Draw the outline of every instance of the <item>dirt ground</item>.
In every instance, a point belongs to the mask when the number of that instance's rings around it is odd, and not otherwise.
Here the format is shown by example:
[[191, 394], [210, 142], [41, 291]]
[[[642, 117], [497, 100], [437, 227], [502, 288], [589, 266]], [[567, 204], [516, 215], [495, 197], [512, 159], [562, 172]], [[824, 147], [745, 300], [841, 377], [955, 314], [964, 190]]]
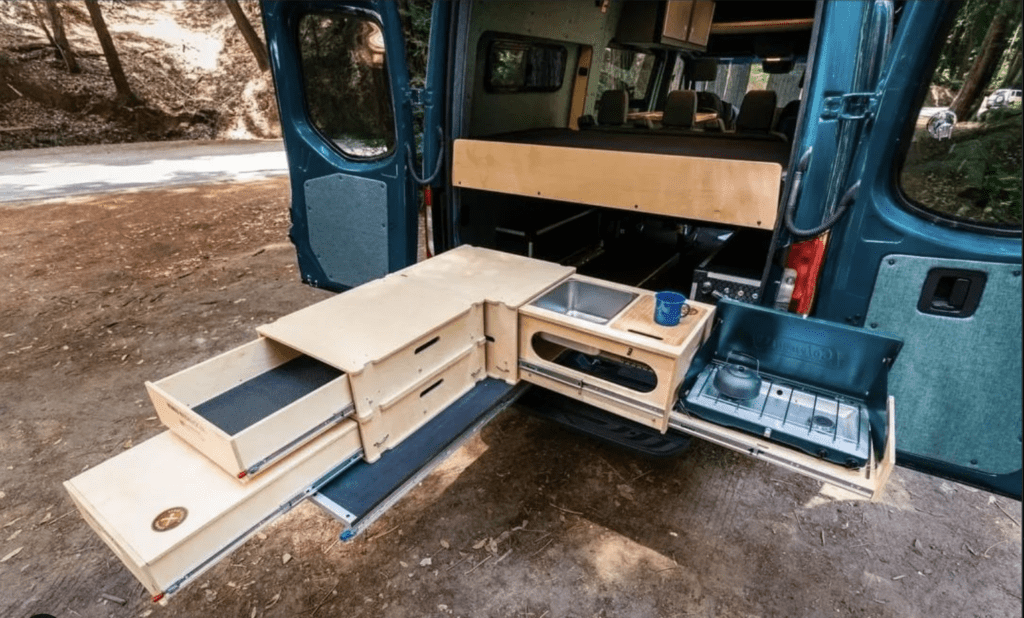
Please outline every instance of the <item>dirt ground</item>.
[[650, 461], [583, 438], [511, 409], [494, 421], [362, 536], [347, 544], [336, 541], [340, 527], [311, 504], [304, 504], [268, 527], [163, 607], [151, 604], [144, 590], [80, 517], [60, 482], [161, 431], [143, 388], [143, 380], [160, 378], [254, 338], [253, 327], [328, 296], [300, 284], [287, 232], [287, 180], [279, 179], [241, 185], [226, 184], [90, 197], [65, 202], [0, 208], [0, 616], [313, 616], [487, 616], [517, 618], [644, 616], [735, 616], [1008, 617], [1021, 615], [1021, 504], [898, 468], [881, 503], [858, 501], [815, 482], [702, 442], [674, 461]]

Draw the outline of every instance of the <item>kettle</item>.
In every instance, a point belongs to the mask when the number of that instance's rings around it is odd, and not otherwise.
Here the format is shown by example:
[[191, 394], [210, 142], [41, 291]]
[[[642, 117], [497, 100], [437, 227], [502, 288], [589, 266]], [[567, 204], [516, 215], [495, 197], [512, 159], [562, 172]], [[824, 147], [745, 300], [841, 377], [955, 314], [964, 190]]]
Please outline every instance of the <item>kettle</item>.
[[[759, 376], [759, 363], [756, 359], [745, 354], [731, 352], [727, 355], [726, 362], [718, 370], [714, 379], [714, 387], [724, 396], [732, 399], [743, 400], [750, 400], [759, 394], [762, 380]], [[733, 355], [749, 357], [758, 364], [758, 369], [754, 370], [730, 360]]]

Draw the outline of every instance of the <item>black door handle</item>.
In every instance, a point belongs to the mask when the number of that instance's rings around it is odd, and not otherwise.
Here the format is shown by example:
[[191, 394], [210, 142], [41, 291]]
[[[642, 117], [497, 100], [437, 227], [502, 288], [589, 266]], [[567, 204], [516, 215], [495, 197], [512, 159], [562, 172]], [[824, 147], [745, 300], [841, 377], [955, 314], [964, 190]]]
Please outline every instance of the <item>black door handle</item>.
[[961, 269], [935, 268], [930, 270], [923, 286], [917, 309], [922, 313], [961, 318], [971, 317], [975, 312], [980, 302], [987, 278], [987, 272]]

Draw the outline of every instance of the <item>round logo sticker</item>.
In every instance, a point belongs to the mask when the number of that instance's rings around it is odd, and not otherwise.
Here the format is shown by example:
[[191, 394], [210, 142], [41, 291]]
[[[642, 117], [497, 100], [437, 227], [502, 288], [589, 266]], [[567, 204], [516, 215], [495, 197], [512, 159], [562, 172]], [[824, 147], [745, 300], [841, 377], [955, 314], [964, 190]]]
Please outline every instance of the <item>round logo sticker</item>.
[[179, 525], [186, 519], [188, 512], [184, 507], [174, 507], [165, 510], [157, 515], [152, 523], [152, 527], [155, 531], [160, 532], [171, 530]]

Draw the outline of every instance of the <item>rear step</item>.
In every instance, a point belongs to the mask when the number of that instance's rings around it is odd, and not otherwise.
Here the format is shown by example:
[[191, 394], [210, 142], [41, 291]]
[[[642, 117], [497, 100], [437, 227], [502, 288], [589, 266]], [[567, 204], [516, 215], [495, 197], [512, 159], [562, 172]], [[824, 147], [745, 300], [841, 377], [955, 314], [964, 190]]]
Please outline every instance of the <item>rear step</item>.
[[396, 447], [382, 454], [379, 462], [371, 464], [361, 460], [322, 487], [310, 497], [312, 501], [346, 526], [339, 537], [345, 541], [351, 540], [367, 528], [490, 420], [516, 400], [527, 385], [512, 386], [500, 380], [488, 378], [482, 381]]
[[666, 458], [681, 455], [691, 443], [691, 438], [687, 435], [673, 431], [663, 434], [657, 430], [568, 397], [539, 387], [533, 387], [516, 401], [517, 408], [527, 411], [537, 416], [557, 423], [569, 429], [650, 457]]

